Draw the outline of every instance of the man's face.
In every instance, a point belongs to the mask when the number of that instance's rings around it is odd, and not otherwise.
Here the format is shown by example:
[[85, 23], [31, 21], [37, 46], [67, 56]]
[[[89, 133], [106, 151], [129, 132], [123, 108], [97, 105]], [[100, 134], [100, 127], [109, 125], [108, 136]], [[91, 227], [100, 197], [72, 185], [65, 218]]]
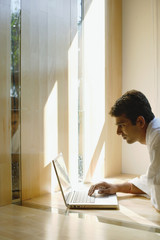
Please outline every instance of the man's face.
[[117, 134], [122, 136], [127, 142], [128, 143], [130, 144], [135, 142], [138, 141], [139, 141], [139, 137], [140, 131], [139, 133], [139, 128], [136, 123], [136, 125], [133, 125], [132, 123], [130, 119], [129, 121], [129, 119], [124, 116], [126, 115], [122, 115], [118, 117], [115, 117], [116, 121], [117, 129]]

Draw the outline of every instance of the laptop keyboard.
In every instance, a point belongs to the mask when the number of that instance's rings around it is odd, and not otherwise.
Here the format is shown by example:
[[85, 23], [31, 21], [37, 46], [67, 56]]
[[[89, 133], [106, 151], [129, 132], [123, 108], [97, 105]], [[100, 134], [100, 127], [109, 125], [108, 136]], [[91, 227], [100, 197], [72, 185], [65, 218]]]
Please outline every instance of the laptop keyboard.
[[95, 197], [91, 196], [92, 197], [88, 196], [88, 192], [82, 191], [76, 191], [74, 194], [73, 201], [71, 202], [76, 203], [94, 203], [95, 201]]

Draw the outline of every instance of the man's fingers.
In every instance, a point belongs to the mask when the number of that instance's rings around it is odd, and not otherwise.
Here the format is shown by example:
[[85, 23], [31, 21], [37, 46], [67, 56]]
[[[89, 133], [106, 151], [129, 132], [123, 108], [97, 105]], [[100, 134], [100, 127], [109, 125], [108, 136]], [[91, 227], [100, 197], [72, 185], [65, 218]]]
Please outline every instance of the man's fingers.
[[91, 196], [97, 188], [97, 187], [98, 186], [94, 185], [90, 187], [92, 188], [89, 189], [88, 195]]
[[89, 197], [90, 196], [94, 193], [95, 189], [95, 185], [91, 186], [88, 192]]
[[94, 193], [95, 190], [101, 189], [105, 189], [106, 188], [105, 184], [106, 186], [106, 183], [97, 183], [99, 184], [92, 185], [89, 190], [88, 193], [89, 197], [90, 196]]

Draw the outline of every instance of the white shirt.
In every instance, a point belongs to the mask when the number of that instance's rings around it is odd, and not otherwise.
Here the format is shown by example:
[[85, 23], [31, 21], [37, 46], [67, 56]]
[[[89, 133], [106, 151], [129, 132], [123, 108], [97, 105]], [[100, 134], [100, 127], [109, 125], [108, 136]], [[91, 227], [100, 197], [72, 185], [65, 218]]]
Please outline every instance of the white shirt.
[[156, 118], [154, 118], [149, 124], [147, 128], [146, 135], [146, 144], [149, 152], [150, 158], [150, 164], [148, 168], [147, 173], [139, 178], [135, 178], [130, 181], [133, 184], [144, 192], [148, 195], [150, 196], [152, 204], [156, 209], [160, 210], [160, 119]]

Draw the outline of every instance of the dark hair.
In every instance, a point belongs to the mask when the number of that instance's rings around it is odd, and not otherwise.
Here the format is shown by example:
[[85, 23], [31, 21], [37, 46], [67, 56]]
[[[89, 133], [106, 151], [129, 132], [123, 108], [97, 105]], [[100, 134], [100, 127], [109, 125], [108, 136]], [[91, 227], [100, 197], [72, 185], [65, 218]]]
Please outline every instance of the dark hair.
[[111, 116], [118, 117], [124, 114], [125, 114], [126, 117], [131, 120], [132, 124], [136, 125], [136, 121], [138, 117], [139, 116], [143, 116], [147, 124], [148, 123], [155, 118], [148, 100], [147, 99], [144, 94], [136, 90], [132, 90], [127, 92], [123, 95], [117, 100], [112, 108], [111, 107], [110, 114]]

